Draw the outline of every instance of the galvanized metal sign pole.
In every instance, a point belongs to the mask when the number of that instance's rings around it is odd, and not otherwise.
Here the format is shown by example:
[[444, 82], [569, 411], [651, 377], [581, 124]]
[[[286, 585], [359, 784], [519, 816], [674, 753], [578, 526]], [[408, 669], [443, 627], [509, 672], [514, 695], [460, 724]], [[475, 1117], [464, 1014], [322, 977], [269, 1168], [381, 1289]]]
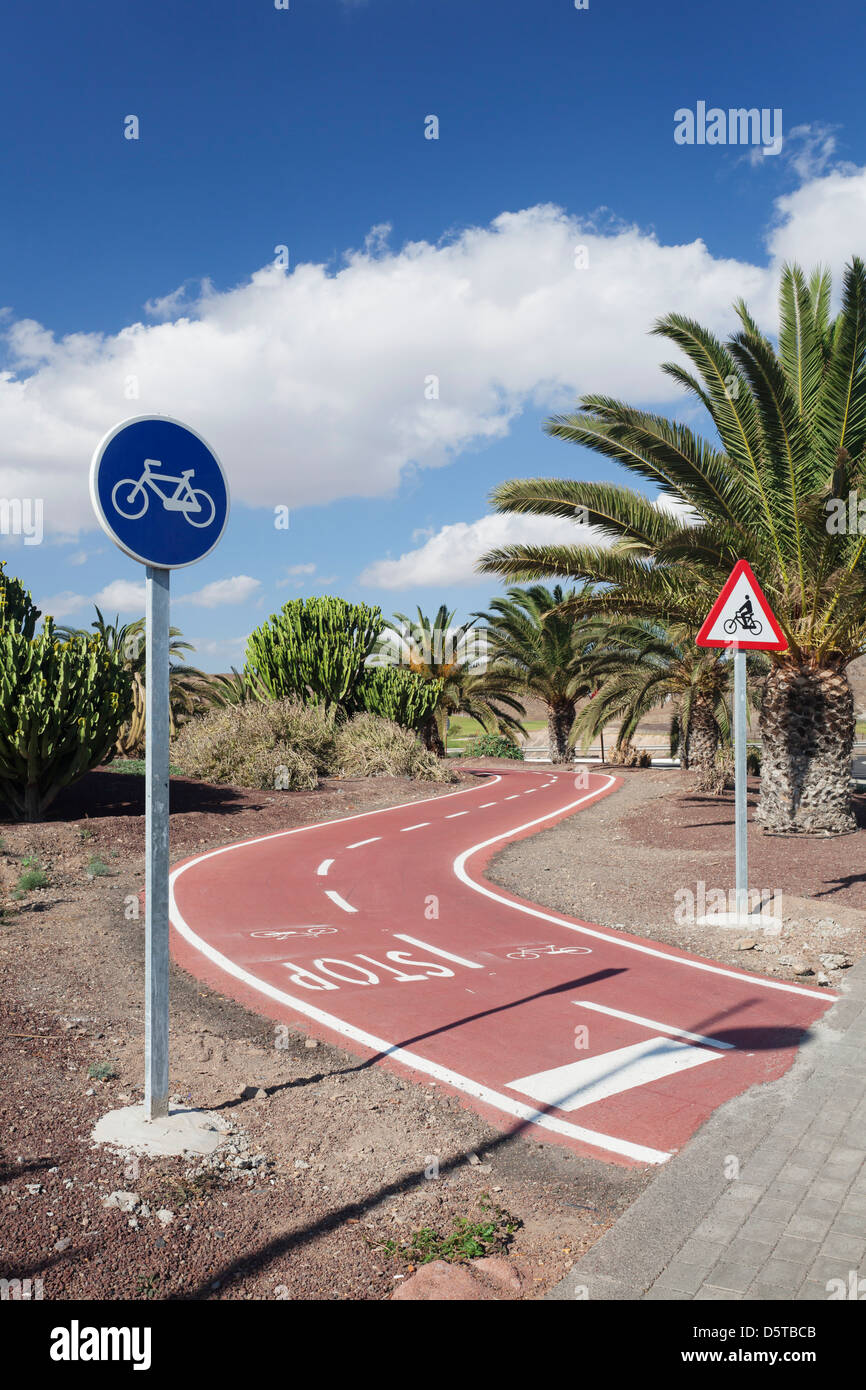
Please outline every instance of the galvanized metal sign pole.
[[122, 422], [108, 433], [94, 452], [90, 476], [91, 499], [101, 526], [124, 552], [146, 566], [145, 658], [146, 667], [145, 1066], [145, 1120], [162, 1120], [169, 1115], [169, 905], [170, 571], [202, 560], [217, 545], [227, 522], [230, 502], [227, 482], [220, 461], [201, 436], [187, 426], [163, 416], [145, 416]]
[[146, 849], [145, 888], [146, 934], [145, 1035], [145, 1117], [150, 1120], [168, 1115], [169, 1095], [169, 750], [170, 719], [169, 674], [169, 621], [170, 571], [148, 566], [146, 572]]
[[747, 705], [746, 682], [746, 653], [739, 645], [735, 643], [733, 652], [734, 670], [734, 757], [735, 779], [735, 861], [736, 909], [737, 915], [744, 916], [749, 913], [747, 819]]
[[735, 876], [736, 918], [748, 918], [750, 911], [748, 877], [747, 810], [747, 695], [746, 650], [785, 650], [788, 644], [748, 563], [741, 559], [736, 564], [696, 637], [696, 645], [704, 647], [732, 648], [734, 672], [733, 714], [735, 789]]

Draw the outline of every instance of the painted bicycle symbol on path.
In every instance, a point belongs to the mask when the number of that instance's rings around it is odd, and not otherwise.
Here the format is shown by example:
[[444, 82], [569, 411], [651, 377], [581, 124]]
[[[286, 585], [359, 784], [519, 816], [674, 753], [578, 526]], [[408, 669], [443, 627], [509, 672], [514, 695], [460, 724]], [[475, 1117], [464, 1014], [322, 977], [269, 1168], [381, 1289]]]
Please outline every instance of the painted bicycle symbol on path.
[[557, 946], [553, 943], [537, 946], [526, 946], [509, 953], [507, 958], [519, 960], [534, 960], [543, 955], [566, 955], [592, 953], [591, 948], [580, 946]]
[[[213, 521], [216, 509], [213, 497], [203, 489], [193, 489], [191, 482], [195, 469], [184, 469], [179, 476], [162, 473], [154, 474], [151, 470], [163, 467], [160, 460], [146, 458], [140, 479], [123, 478], [116, 483], [111, 493], [112, 504], [121, 517], [127, 520], [138, 520], [147, 512], [150, 500], [148, 487], [161, 502], [165, 511], [182, 513], [189, 524], [197, 528], [207, 527]], [[176, 485], [170, 496], [160, 490], [162, 485], [169, 487]]]
[[337, 928], [323, 925], [316, 925], [290, 929], [272, 930], [255, 930], [248, 933], [252, 938], [261, 939], [272, 939], [283, 940], [295, 936], [300, 937], [315, 938], [327, 934], [335, 934], [338, 930]]

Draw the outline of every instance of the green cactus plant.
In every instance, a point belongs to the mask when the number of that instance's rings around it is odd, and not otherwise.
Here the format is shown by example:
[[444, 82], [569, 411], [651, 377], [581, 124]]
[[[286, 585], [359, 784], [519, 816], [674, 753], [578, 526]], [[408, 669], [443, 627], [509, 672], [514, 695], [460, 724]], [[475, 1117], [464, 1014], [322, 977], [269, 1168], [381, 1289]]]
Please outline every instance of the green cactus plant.
[[[92, 629], [113, 658], [120, 662], [132, 681], [133, 701], [129, 719], [119, 730], [115, 751], [122, 757], [141, 757], [145, 754], [146, 736], [146, 625], [144, 617], [122, 626], [117, 615], [114, 623], [107, 622], [99, 608], [95, 604], [96, 618], [91, 624]], [[194, 651], [193, 645], [182, 639], [181, 629], [169, 627], [169, 713], [171, 737], [175, 735], [185, 718], [191, 715], [210, 691], [211, 683], [203, 672], [178, 660], [184, 653]], [[82, 635], [91, 639], [92, 631], [61, 626], [56, 629], [57, 640], [65, 642]]]
[[403, 667], [382, 666], [367, 669], [358, 687], [358, 698], [363, 709], [412, 730], [419, 730], [435, 710], [442, 694], [444, 683], [442, 679], [426, 680], [418, 674]]
[[250, 677], [257, 676], [272, 699], [299, 698], [306, 703], [322, 704], [328, 709], [335, 707], [347, 715], [358, 708], [358, 687], [364, 676], [365, 664], [384, 626], [380, 609], [331, 597], [291, 600], [248, 638], [246, 653], [246, 672]]
[[5, 573], [5, 561], [0, 561], [0, 627], [10, 626], [27, 638], [32, 638], [37, 620], [41, 616], [40, 611], [33, 605], [30, 593], [24, 589], [19, 580]]
[[[32, 635], [36, 611], [16, 593], [0, 615], [0, 802], [16, 820], [38, 821], [61, 789], [106, 758], [132, 705], [131, 681], [99, 638], [76, 637], [66, 642], [59, 641], [49, 617], [39, 635]], [[9, 597], [17, 581], [4, 581], [3, 589]]]

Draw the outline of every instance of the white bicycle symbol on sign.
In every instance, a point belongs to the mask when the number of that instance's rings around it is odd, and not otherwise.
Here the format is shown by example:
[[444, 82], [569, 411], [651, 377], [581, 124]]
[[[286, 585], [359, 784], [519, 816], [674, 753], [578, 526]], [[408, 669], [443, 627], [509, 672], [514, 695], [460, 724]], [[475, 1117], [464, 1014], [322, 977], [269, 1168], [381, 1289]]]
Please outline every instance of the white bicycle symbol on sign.
[[[119, 515], [128, 520], [139, 520], [147, 511], [150, 500], [147, 487], [159, 498], [165, 510], [181, 512], [192, 527], [204, 528], [213, 521], [216, 509], [213, 498], [204, 489], [193, 489], [190, 481], [194, 474], [194, 469], [186, 469], [178, 476], [161, 473], [154, 476], [151, 470], [162, 466], [161, 460], [145, 459], [142, 475], [137, 481], [130, 478], [121, 479], [114, 486], [111, 496], [112, 504]], [[167, 485], [176, 484], [174, 491], [168, 496], [159, 489], [161, 484]]]

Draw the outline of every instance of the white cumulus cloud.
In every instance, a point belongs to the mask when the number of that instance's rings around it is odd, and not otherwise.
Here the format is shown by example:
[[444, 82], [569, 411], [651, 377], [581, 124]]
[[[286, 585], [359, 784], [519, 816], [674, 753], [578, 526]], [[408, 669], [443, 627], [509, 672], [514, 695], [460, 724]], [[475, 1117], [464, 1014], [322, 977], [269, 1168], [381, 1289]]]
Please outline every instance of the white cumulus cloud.
[[144, 582], [136, 582], [123, 579], [118, 579], [108, 584], [95, 595], [92, 601], [104, 611], [115, 610], [121, 613], [143, 613], [146, 599], [146, 587]]
[[861, 229], [866, 221], [866, 169], [853, 172], [835, 171], [778, 199], [776, 203], [776, 221], [766, 240], [775, 266], [789, 259], [798, 261], [808, 270], [821, 263], [833, 269], [837, 290], [840, 282], [839, 271], [852, 254], [863, 254]]
[[45, 597], [41, 597], [36, 600], [36, 606], [44, 616], [52, 616], [56, 621], [61, 622], [70, 617], [80, 614], [87, 608], [91, 606], [91, 599], [87, 596], [68, 590]]
[[50, 615], [59, 621], [72, 616], [79, 615], [98, 606], [108, 621], [112, 621], [116, 614], [139, 617], [144, 613], [146, 594], [145, 584], [118, 578], [109, 583], [96, 593], [87, 595], [68, 590], [36, 600], [37, 606], [44, 615]]
[[0, 315], [8, 369], [0, 373], [0, 496], [42, 496], [46, 531], [69, 535], [94, 524], [85, 482], [87, 465], [98, 439], [123, 416], [155, 412], [187, 420], [213, 444], [227, 467], [235, 500], [249, 505], [301, 507], [353, 496], [384, 497], [393, 493], [408, 468], [444, 466], [460, 452], [504, 436], [526, 405], [559, 408], [585, 389], [638, 400], [679, 400], [678, 389], [658, 373], [658, 362], [671, 350], [647, 332], [659, 313], [681, 309], [721, 332], [733, 325], [731, 301], [744, 295], [761, 323], [774, 328], [777, 267], [788, 256], [838, 267], [853, 253], [866, 210], [866, 172], [846, 169], [815, 179], [777, 201], [764, 265], [713, 256], [701, 240], [669, 246], [638, 226], [587, 221], [550, 205], [503, 213], [487, 227], [471, 227], [438, 243], [414, 242], [392, 250], [382, 227], [332, 275], [322, 265], [302, 264], [288, 272], [269, 264], [235, 288], [219, 292], [203, 276], [154, 300], [147, 307], [166, 322], [134, 323], [114, 334], [74, 333], [61, 338], [30, 318]]
[[261, 581], [246, 575], [241, 575], [230, 578], [211, 582], [199, 590], [189, 594], [179, 595], [176, 601], [188, 603], [207, 608], [213, 608], [225, 605], [242, 603], [253, 597], [261, 587]]
[[504, 514], [490, 514], [470, 523], [459, 522], [444, 526], [420, 547], [406, 552], [396, 559], [381, 559], [368, 566], [359, 578], [361, 583], [390, 590], [405, 589], [422, 586], [443, 586], [490, 583], [490, 576], [478, 573], [475, 567], [480, 557], [489, 550], [512, 544], [599, 544], [601, 539], [590, 526], [562, 519]]

